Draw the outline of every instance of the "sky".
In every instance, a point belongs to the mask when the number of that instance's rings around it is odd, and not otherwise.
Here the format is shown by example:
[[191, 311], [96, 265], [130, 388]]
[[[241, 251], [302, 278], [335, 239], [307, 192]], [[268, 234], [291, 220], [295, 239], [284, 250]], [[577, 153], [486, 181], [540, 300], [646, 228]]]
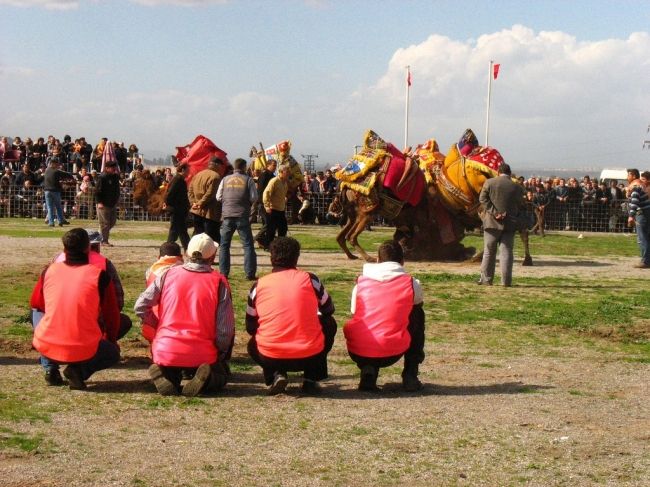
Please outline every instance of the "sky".
[[93, 146], [101, 137], [136, 144], [147, 158], [170, 154], [202, 133], [228, 153], [228, 158], [247, 157], [251, 144], [269, 146], [286, 139], [292, 141], [292, 154], [301, 162], [303, 155], [314, 154], [317, 167], [347, 162], [369, 128], [401, 149], [405, 140], [406, 66], [410, 66], [413, 81], [409, 91], [408, 144], [414, 146], [435, 137], [444, 153], [470, 127], [484, 145], [490, 60], [500, 64], [499, 77], [491, 83], [489, 144], [499, 150], [515, 172], [569, 168], [591, 169], [637, 167], [650, 170], [650, 147], [643, 149], [650, 124], [650, 4], [647, 0], [413, 1], [373, 0], [0, 0], [0, 127], [0, 135], [29, 137], [70, 134], [73, 138], [84, 136]]

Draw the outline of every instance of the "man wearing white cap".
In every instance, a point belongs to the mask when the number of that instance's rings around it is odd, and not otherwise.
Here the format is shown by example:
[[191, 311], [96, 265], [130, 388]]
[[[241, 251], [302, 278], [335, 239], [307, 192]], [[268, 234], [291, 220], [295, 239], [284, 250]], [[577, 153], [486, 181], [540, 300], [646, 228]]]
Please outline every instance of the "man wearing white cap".
[[[189, 242], [187, 250], [190, 260], [185, 265], [172, 267], [165, 273], [155, 279], [139, 297], [134, 308], [136, 314], [145, 322], [155, 325], [156, 331], [151, 347], [154, 362], [149, 369], [149, 375], [161, 396], [181, 393], [186, 396], [195, 396], [203, 392], [220, 390], [227, 382], [227, 361], [230, 357], [234, 339], [234, 314], [230, 289], [227, 279], [212, 267], [217, 251], [217, 244], [205, 232], [194, 236]], [[194, 369], [194, 377], [181, 387], [182, 369]], [[155, 316], [151, 308], [159, 304], [159, 317]]]

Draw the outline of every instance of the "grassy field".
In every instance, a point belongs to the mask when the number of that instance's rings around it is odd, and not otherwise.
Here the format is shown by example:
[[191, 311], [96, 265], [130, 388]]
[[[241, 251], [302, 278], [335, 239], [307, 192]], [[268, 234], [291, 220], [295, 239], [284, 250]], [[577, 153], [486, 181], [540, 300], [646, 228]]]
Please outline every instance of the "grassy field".
[[[0, 273], [0, 474], [3, 485], [119, 485], [132, 486], [189, 485], [643, 485], [650, 476], [649, 432], [650, 304], [647, 271], [632, 269], [638, 253], [634, 236], [557, 234], [531, 240], [534, 268], [515, 267], [513, 288], [475, 286], [479, 265], [466, 263], [406, 263], [424, 287], [427, 329], [426, 358], [420, 374], [426, 388], [412, 395], [400, 391], [400, 363], [381, 372], [382, 393], [376, 395], [357, 392], [358, 371], [347, 355], [341, 331], [330, 356], [330, 375], [321, 397], [303, 397], [298, 393], [299, 378], [294, 375], [287, 394], [266, 398], [259, 368], [246, 357], [243, 321], [248, 287], [241, 269], [241, 250], [235, 247], [231, 278], [238, 328], [233, 364], [234, 380], [221, 395], [189, 399], [159, 397], [147, 380], [148, 350], [136, 325], [123, 342], [120, 367], [95, 374], [86, 393], [45, 386], [32, 349], [27, 301], [38, 273], [60, 246], [61, 229], [46, 229], [32, 220], [0, 220], [0, 242], [7, 251]], [[336, 317], [340, 328], [349, 316], [349, 295], [363, 262], [347, 260], [337, 249], [334, 227], [291, 227], [290, 234], [299, 239], [303, 249], [300, 265], [319, 274], [337, 307]], [[125, 311], [129, 313], [144, 284], [143, 274], [166, 235], [165, 224], [120, 222], [112, 237], [117, 247], [103, 250], [118, 267], [126, 292]], [[364, 233], [360, 242], [370, 253], [392, 233], [389, 228]], [[259, 275], [269, 271], [268, 254], [261, 252]], [[467, 236], [465, 244], [481, 248], [480, 235]]]

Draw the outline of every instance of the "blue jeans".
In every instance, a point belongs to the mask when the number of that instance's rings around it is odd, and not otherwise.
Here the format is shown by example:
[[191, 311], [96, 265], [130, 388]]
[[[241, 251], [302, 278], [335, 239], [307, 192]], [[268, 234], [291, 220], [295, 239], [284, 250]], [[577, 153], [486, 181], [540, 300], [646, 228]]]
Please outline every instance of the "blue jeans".
[[254, 242], [248, 215], [242, 217], [224, 218], [221, 227], [221, 240], [219, 250], [219, 266], [221, 274], [227, 277], [230, 271], [230, 246], [233, 234], [237, 229], [244, 252], [244, 270], [247, 278], [255, 278], [257, 267], [257, 261], [254, 246]]
[[644, 213], [636, 214], [635, 222], [637, 237], [637, 242], [639, 246], [641, 257], [641, 261], [650, 266], [650, 254], [648, 253], [650, 242], [650, 215]]
[[48, 225], [54, 225], [55, 213], [56, 210], [56, 217], [61, 225], [65, 221], [63, 213], [63, 209], [61, 201], [61, 193], [56, 191], [45, 191], [45, 200], [47, 209], [48, 217]]
[[[82, 362], [77, 362], [76, 365], [79, 366], [83, 380], [89, 378], [94, 372], [108, 368], [118, 362], [120, 357], [120, 348], [115, 344], [106, 340], [100, 340], [96, 354], [89, 360]], [[59, 369], [60, 363], [51, 359], [41, 355], [38, 360], [46, 373]], [[35, 330], [44, 315], [44, 313], [32, 308], [32, 325]]]

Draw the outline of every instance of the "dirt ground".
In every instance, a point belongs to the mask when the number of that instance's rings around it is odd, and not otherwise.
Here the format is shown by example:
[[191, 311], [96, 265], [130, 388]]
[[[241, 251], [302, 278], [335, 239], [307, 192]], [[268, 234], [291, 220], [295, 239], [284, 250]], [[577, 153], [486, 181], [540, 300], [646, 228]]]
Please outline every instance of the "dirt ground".
[[[298, 392], [299, 378], [294, 376], [287, 394], [266, 398], [259, 369], [246, 362], [243, 339], [238, 339], [234, 359], [234, 380], [223, 393], [212, 397], [192, 399], [159, 397], [147, 379], [147, 347], [133, 337], [119, 367], [98, 373], [90, 382], [87, 393], [45, 386], [33, 351], [0, 351], [0, 406], [47, 412], [50, 419], [0, 423], [0, 437], [15, 433], [42, 438], [42, 446], [32, 454], [0, 448], [0, 484], [7, 486], [64, 486], [279, 485], [283, 486], [454, 485], [650, 485], [649, 364], [624, 361], [604, 343], [584, 344], [571, 341], [542, 349], [522, 343], [521, 353], [497, 353], [479, 345], [467, 346], [465, 333], [448, 324], [428, 324], [444, 328], [444, 341], [426, 340], [427, 358], [421, 369], [424, 391], [412, 394], [401, 393], [399, 366], [383, 369], [379, 380], [385, 387], [380, 395], [357, 392], [358, 371], [347, 357], [342, 333], [338, 333], [330, 361], [330, 376], [320, 397], [304, 397]], [[648, 271], [632, 269], [633, 258], [534, 257], [535, 267], [515, 266], [515, 287], [517, 277], [566, 275], [595, 280], [645, 276]], [[57, 239], [0, 237], [7, 263], [29, 255], [50, 256], [60, 247]], [[151, 262], [157, 245], [145, 240], [117, 241], [118, 246], [103, 250], [118, 266], [124, 263]], [[315, 271], [363, 265], [360, 261], [350, 262], [339, 252], [303, 252], [300, 264]], [[477, 263], [407, 263], [409, 270], [477, 274]], [[266, 254], [260, 255], [260, 275], [268, 271]], [[241, 262], [241, 251], [235, 250], [233, 266]], [[45, 263], [33, 258], [34, 267]]]

